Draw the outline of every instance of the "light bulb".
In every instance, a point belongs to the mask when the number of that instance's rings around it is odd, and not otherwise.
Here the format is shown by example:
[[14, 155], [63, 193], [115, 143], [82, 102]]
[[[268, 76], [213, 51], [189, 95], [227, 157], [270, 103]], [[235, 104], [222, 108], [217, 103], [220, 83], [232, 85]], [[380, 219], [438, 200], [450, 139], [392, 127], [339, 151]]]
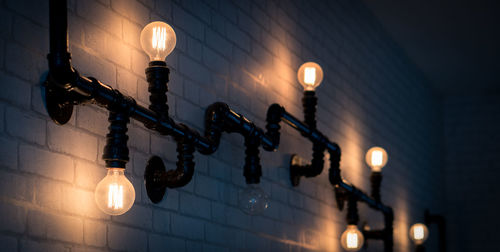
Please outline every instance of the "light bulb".
[[316, 63], [312, 62], [307, 62], [303, 64], [302, 64], [299, 69], [297, 73], [297, 76], [298, 80], [304, 88], [305, 91], [314, 91], [321, 83], [323, 79], [323, 71], [321, 67]]
[[381, 172], [382, 169], [386, 164], [388, 160], [388, 156], [386, 151], [383, 148], [379, 147], [373, 147], [368, 150], [365, 157], [366, 161], [366, 162], [372, 169], [373, 172]]
[[240, 191], [239, 196], [239, 206], [242, 211], [249, 215], [258, 215], [262, 213], [266, 209], [269, 207], [269, 197], [258, 185], [254, 184], [249, 184], [244, 190]]
[[363, 235], [358, 229], [356, 225], [348, 225], [346, 230], [345, 230], [341, 236], [341, 246], [347, 251], [357, 251], [361, 249], [363, 245], [364, 241], [364, 239]]
[[143, 49], [149, 56], [151, 61], [164, 61], [167, 56], [172, 52], [175, 47], [176, 43], [176, 35], [174, 31], [171, 26], [166, 23], [160, 21], [156, 21], [150, 23], [144, 27], [141, 33], [140, 38], [141, 45]]
[[120, 215], [128, 211], [132, 206], [135, 200], [135, 191], [133, 185], [126, 177], [124, 173], [125, 168], [109, 168], [106, 177], [99, 182], [95, 191], [95, 199], [98, 207], [104, 212], [110, 215]]
[[409, 232], [410, 239], [416, 244], [419, 245], [425, 242], [425, 241], [428, 237], [429, 232], [427, 226], [421, 223], [417, 223], [413, 225], [412, 225]]

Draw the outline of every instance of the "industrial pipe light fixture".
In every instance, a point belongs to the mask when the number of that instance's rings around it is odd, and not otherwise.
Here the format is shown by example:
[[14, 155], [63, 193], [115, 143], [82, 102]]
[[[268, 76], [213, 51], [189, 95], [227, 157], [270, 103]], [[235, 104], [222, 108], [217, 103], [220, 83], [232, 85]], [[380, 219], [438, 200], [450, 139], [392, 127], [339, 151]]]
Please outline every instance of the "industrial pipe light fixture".
[[430, 214], [429, 210], [425, 210], [424, 217], [424, 223], [417, 223], [411, 226], [409, 230], [409, 236], [415, 245], [415, 252], [424, 252], [425, 250], [424, 243], [427, 239], [429, 235], [429, 231], [427, 226], [431, 224], [437, 224], [438, 230], [439, 240], [438, 238], [439, 249], [438, 251], [442, 252], [446, 252], [446, 242], [445, 244], [446, 236], [446, 226], [444, 216], [435, 214]]
[[[267, 151], [276, 151], [280, 141], [280, 122], [287, 124], [313, 143], [313, 157], [311, 164], [297, 163], [298, 155], [291, 159], [290, 174], [292, 185], [297, 186], [301, 177], [313, 177], [322, 173], [324, 162], [324, 151], [328, 151], [330, 156], [329, 180], [335, 190], [339, 209], [342, 210], [344, 201], [348, 201], [350, 209], [356, 208], [357, 202], [363, 202], [372, 208], [383, 213], [385, 226], [383, 230], [346, 233], [346, 244], [348, 248], [362, 245], [364, 239], [375, 238], [384, 240], [385, 251], [392, 251], [393, 244], [392, 237], [393, 212], [391, 208], [382, 204], [379, 197], [372, 197], [341, 177], [340, 163], [341, 153], [340, 147], [317, 130], [315, 114], [317, 102], [314, 89], [322, 83], [323, 71], [319, 65], [310, 62], [303, 65], [298, 72], [298, 80], [304, 87], [304, 96], [302, 100], [304, 111], [304, 121], [299, 120], [278, 104], [272, 104], [267, 111], [265, 130], [256, 126], [253, 122], [229, 108], [227, 104], [217, 102], [207, 107], [205, 115], [205, 129], [203, 135], [186, 125], [177, 122], [169, 116], [166, 92], [168, 91], [169, 71], [165, 59], [175, 46], [175, 33], [169, 25], [158, 21], [147, 25], [141, 33], [141, 45], [149, 56], [151, 61], [145, 71], [150, 95], [150, 104], [148, 108], [138, 105], [132, 97], [127, 96], [94, 78], [81, 76], [72, 66], [68, 50], [67, 17], [67, 2], [63, 0], [50, 0], [50, 33], [49, 74], [45, 83], [46, 106], [50, 117], [59, 125], [67, 123], [71, 117], [75, 105], [92, 103], [109, 110], [110, 133], [106, 136], [107, 141], [103, 156], [109, 172], [105, 179], [96, 187], [96, 202], [103, 211], [109, 214], [122, 214], [132, 207], [135, 193], [133, 187], [124, 175], [125, 165], [128, 161], [127, 134], [127, 125], [131, 118], [140, 122], [148, 128], [161, 134], [171, 136], [177, 143], [178, 160], [175, 168], [167, 171], [161, 158], [157, 156], [151, 157], [146, 166], [144, 177], [147, 194], [153, 203], [158, 203], [163, 199], [166, 189], [185, 186], [190, 182], [194, 173], [194, 151], [207, 156], [217, 151], [223, 133], [236, 133], [242, 135], [245, 141], [245, 162], [243, 172], [248, 189], [240, 193], [239, 205], [247, 214], [257, 214], [268, 207], [269, 201], [262, 189], [256, 189], [262, 175], [259, 154], [260, 147]], [[347, 220], [349, 225], [357, 225], [357, 210], [348, 210], [348, 215], [351, 220], [356, 212], [356, 221]], [[376, 154], [373, 159], [375, 166], [380, 166], [380, 154]], [[386, 156], [382, 155], [382, 163], [386, 162]]]

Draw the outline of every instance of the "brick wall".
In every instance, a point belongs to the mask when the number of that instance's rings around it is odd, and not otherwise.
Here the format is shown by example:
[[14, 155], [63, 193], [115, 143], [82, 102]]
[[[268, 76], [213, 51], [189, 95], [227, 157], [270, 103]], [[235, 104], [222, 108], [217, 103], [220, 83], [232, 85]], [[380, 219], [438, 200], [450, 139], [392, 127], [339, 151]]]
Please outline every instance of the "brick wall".
[[[74, 66], [84, 75], [93, 76], [135, 98], [143, 105], [148, 105], [147, 84], [143, 76], [148, 59], [140, 48], [139, 35], [143, 26], [153, 20], [164, 20], [172, 25], [177, 35], [177, 49], [166, 59], [171, 71], [169, 99], [170, 113], [176, 120], [202, 131], [204, 110], [212, 102], [223, 101], [263, 127], [267, 106], [279, 102], [300, 118], [302, 89], [296, 80], [296, 70], [305, 61], [316, 61], [324, 68], [325, 78], [319, 89], [318, 128], [343, 148], [342, 165], [343, 175], [360, 188], [369, 189], [369, 170], [364, 163], [364, 154], [373, 144], [385, 147], [389, 154], [382, 190], [383, 201], [395, 209], [395, 251], [409, 251], [411, 246], [406, 234], [409, 224], [423, 219], [423, 209], [442, 210], [441, 135], [440, 104], [425, 78], [383, 30], [376, 20], [359, 1], [229, 1], [223, 0], [187, 1], [78, 0], [69, 2], [69, 37]], [[275, 154], [262, 151], [263, 176], [261, 186], [271, 197], [270, 207], [263, 216], [251, 217], [244, 214], [236, 206], [237, 192], [245, 186], [242, 169], [244, 158], [243, 142], [240, 135], [224, 135], [219, 150], [212, 156], [196, 155], [196, 173], [191, 183], [185, 187], [168, 191], [165, 199], [158, 205], [152, 204], [146, 196], [142, 178], [147, 159], [153, 154], [161, 156], [172, 169], [176, 161], [175, 142], [168, 137], [161, 137], [133, 121], [129, 127], [130, 158], [126, 172], [136, 189], [136, 201], [131, 210], [122, 216], [111, 217], [100, 212], [94, 204], [93, 189], [106, 172], [101, 158], [107, 124], [107, 112], [95, 106], [77, 106], [69, 124], [58, 126], [50, 120], [44, 108], [41, 85], [47, 73], [48, 31], [48, 1], [4, 0], [0, 2], [0, 119], [0, 143], [0, 243], [5, 251], [166, 251], [339, 251], [339, 235], [345, 228], [345, 212], [337, 211], [326, 171], [316, 178], [303, 180], [297, 189], [290, 186], [287, 165], [292, 152], [310, 158], [312, 145], [288, 126], [283, 127], [281, 146]], [[382, 216], [360, 204], [361, 222], [366, 221], [374, 228], [382, 228]], [[381, 250], [381, 242], [370, 240], [368, 251]]]
[[447, 207], [449, 251], [493, 251], [497, 249], [498, 223], [497, 217], [500, 194], [498, 185], [500, 153], [498, 128], [500, 128], [500, 96], [497, 91], [488, 94], [460, 95], [447, 96], [444, 103], [446, 152], [446, 175]]

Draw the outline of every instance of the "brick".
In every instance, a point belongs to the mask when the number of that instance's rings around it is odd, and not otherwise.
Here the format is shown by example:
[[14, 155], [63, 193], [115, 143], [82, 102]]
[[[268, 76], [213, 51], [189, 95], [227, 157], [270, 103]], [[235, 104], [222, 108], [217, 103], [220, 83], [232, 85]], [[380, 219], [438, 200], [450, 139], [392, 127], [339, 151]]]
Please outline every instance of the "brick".
[[203, 52], [203, 62], [211, 71], [221, 75], [228, 75], [229, 73], [229, 62], [220, 55], [216, 53], [210, 49], [206, 47], [204, 47]]
[[175, 214], [171, 214], [171, 223], [172, 233], [173, 233], [179, 236], [184, 237], [189, 239], [200, 240], [204, 239], [204, 226], [202, 220], [183, 216]]
[[131, 209], [122, 215], [114, 216], [113, 220], [117, 221], [117, 222], [140, 228], [148, 229], [152, 229], [152, 224], [153, 216], [151, 208], [143, 206], [136, 204], [134, 204]]
[[[218, 190], [219, 184], [220, 182], [216, 180], [206, 176], [200, 175], [198, 175], [196, 180], [195, 189], [195, 193], [202, 196], [210, 198], [214, 200], [218, 200], [219, 196]], [[181, 204], [182, 202], [182, 196], [181, 198]]]
[[28, 234], [34, 236], [38, 237], [51, 239], [73, 243], [77, 243], [81, 244], [83, 241], [83, 221], [80, 219], [75, 217], [45, 213], [33, 210], [28, 211]]
[[25, 47], [38, 52], [38, 53], [45, 54], [49, 49], [49, 30], [42, 26], [19, 16], [16, 16], [14, 20], [14, 25], [15, 29], [13, 29], [13, 36], [15, 40]]
[[85, 219], [83, 228], [84, 230], [84, 243], [87, 245], [102, 247], [106, 245], [106, 225], [100, 222], [94, 221], [86, 220]]
[[104, 56], [111, 61], [125, 68], [129, 69], [131, 66], [131, 51], [129, 46], [125, 45], [122, 41], [109, 36], [106, 39]]
[[117, 68], [117, 83], [118, 88], [122, 94], [133, 97], [137, 97], [137, 78], [131, 73], [127, 70], [122, 68]]
[[92, 106], [77, 106], [76, 111], [76, 123], [77, 127], [87, 130], [93, 133], [103, 137], [108, 133], [107, 127], [109, 126], [108, 117], [108, 113], [107, 113]]
[[208, 46], [214, 50], [218, 52], [225, 57], [225, 58], [230, 59], [232, 55], [232, 44], [225, 38], [215, 31], [207, 29], [205, 33], [205, 41]]
[[140, 151], [147, 153], [151, 152], [150, 151], [150, 133], [144, 129], [144, 127], [129, 126], [128, 128], [129, 128], [128, 134], [129, 138], [127, 145], [131, 147], [133, 147]]
[[0, 191], [5, 192], [9, 192], [3, 195], [4, 197], [22, 201], [30, 201], [33, 197], [33, 186], [31, 181], [22, 175], [3, 170], [0, 170]]
[[202, 51], [202, 47], [201, 43], [197, 40], [190, 37], [188, 37], [187, 40], [187, 51], [188, 55], [198, 61], [201, 61]]
[[0, 146], [2, 146], [2, 152], [0, 152], [0, 167], [4, 168], [13, 169], [17, 169], [18, 161], [18, 145], [17, 141], [2, 137], [0, 137]]
[[6, 109], [7, 127], [7, 132], [12, 135], [23, 139], [27, 141], [41, 145], [45, 145], [46, 135], [45, 133], [46, 129], [46, 121], [32, 115], [24, 111], [12, 107]]
[[106, 214], [100, 210], [97, 206], [95, 202], [94, 190], [90, 191], [79, 189], [74, 187], [66, 186], [62, 186], [62, 195], [61, 199], [62, 203], [62, 210], [69, 213], [81, 216], [93, 218], [104, 219], [109, 219], [109, 215]]
[[165, 251], [166, 248], [173, 251], [186, 251], [186, 245], [184, 240], [177, 238], [166, 236], [153, 234], [149, 236], [149, 246], [150, 250], [148, 251], [156, 252]]
[[210, 219], [210, 201], [207, 200], [193, 195], [188, 193], [185, 193], [181, 192], [180, 195], [180, 210], [184, 213], [208, 219]]
[[203, 84], [207, 83], [210, 78], [211, 74], [208, 69], [204, 66], [198, 63], [192, 59], [187, 57], [183, 55], [180, 55], [179, 65], [180, 73], [182, 74], [186, 77]]
[[11, 252], [18, 251], [18, 243], [16, 238], [14, 237], [7, 236], [1, 235], [0, 238], [0, 244], [2, 244], [2, 250], [8, 252], [13, 251]]
[[65, 153], [83, 158], [91, 161], [96, 160], [97, 156], [97, 138], [88, 134], [82, 132], [67, 126], [61, 126], [52, 123], [48, 125], [48, 147], [52, 150]]
[[116, 66], [109, 62], [98, 57], [94, 56], [87, 51], [79, 47], [73, 46], [71, 48], [73, 65], [78, 67], [79, 72], [84, 76], [92, 76], [100, 81], [105, 84], [115, 88], [117, 87], [116, 82]]
[[67, 251], [67, 249], [64, 244], [58, 243], [58, 244], [53, 242], [53, 241], [48, 242], [32, 240], [21, 240], [20, 243], [20, 251], [35, 252], [43, 252], [47, 251], [56, 252], [63, 252]]
[[228, 22], [226, 22], [226, 37], [230, 40], [238, 47], [246, 51], [246, 52], [250, 52], [251, 47], [250, 42], [251, 44], [251, 40], [250, 37], [239, 29], [238, 26], [232, 24]]
[[177, 190], [173, 189], [167, 189], [166, 194], [165, 194], [163, 199], [159, 204], [159, 206], [163, 208], [177, 211], [179, 208], [179, 197], [180, 199], [179, 193]]
[[80, 160], [75, 160], [75, 183], [79, 186], [90, 190], [94, 190], [97, 185], [106, 175], [107, 171], [104, 166], [100, 166], [95, 164], [91, 162]]
[[148, 23], [149, 14], [149, 10], [142, 4], [136, 1], [111, 0], [111, 6], [113, 10], [126, 17], [134, 22], [144, 26]]
[[141, 230], [109, 224], [108, 227], [108, 245], [111, 249], [122, 250], [147, 251], [147, 233]]
[[160, 210], [155, 209], [154, 211], [153, 209], [153, 230], [160, 233], [170, 233], [170, 213], [166, 211]]
[[205, 231], [206, 237], [205, 239], [209, 242], [224, 246], [228, 246], [232, 248], [243, 248], [244, 244], [244, 235], [240, 231], [229, 228], [223, 226], [209, 223], [211, 224], [205, 225]]
[[180, 27], [185, 30], [185, 32], [197, 39], [199, 40], [203, 40], [204, 28], [204, 24], [192, 15], [188, 13], [178, 6], [174, 4], [173, 5], [173, 22], [176, 26]]
[[25, 209], [19, 206], [13, 205], [6, 202], [0, 202], [0, 221], [3, 225], [0, 225], [0, 231], [4, 231], [18, 233], [23, 233], [25, 229], [26, 221], [26, 213]]
[[36, 53], [21, 46], [17, 44], [11, 43], [7, 43], [6, 48], [5, 61], [9, 63], [5, 64], [5, 68], [12, 73], [18, 77], [31, 83], [40, 83], [40, 76], [46, 71], [47, 67], [47, 62], [44, 55]]
[[122, 18], [117, 14], [110, 10], [104, 6], [94, 1], [77, 1], [77, 13], [81, 16], [103, 29], [107, 32], [117, 37], [121, 38], [122, 34]]
[[0, 73], [0, 80], [3, 85], [8, 85], [9, 87], [8, 89], [4, 89], [0, 94], [0, 99], [4, 100], [23, 107], [27, 108], [30, 106], [31, 92], [30, 93], [31, 86], [24, 81], [4, 73]]
[[[171, 162], [175, 162], [177, 160], [176, 153], [176, 142], [167, 137], [156, 135], [151, 135], [151, 153], [155, 155], [157, 155], [161, 157], [166, 157], [167, 160]], [[169, 168], [171, 167], [167, 167], [167, 171]], [[165, 165], [168, 166], [168, 164]]]
[[54, 183], [53, 181], [45, 179], [37, 179], [34, 185], [34, 190], [35, 202], [42, 207], [44, 207], [59, 210], [61, 209], [62, 201], [62, 186], [58, 183]]
[[19, 148], [19, 157], [20, 162], [18, 167], [23, 171], [34, 173], [46, 177], [64, 181], [68, 182], [72, 182], [74, 177], [74, 167], [72, 159], [65, 155], [55, 153], [51, 152], [35, 147], [28, 145], [23, 144]]
[[[149, 58], [142, 50], [139, 51], [135, 50], [131, 50], [131, 54], [132, 60], [131, 64], [132, 70], [135, 74], [141, 76], [145, 76], [145, 70], [148, 66]], [[148, 86], [143, 87], [139, 86], [139, 89], [142, 89]]]
[[13, 0], [9, 0], [5, 2], [9, 8], [14, 10], [24, 16], [31, 19], [37, 23], [45, 27], [48, 27], [48, 16], [47, 14], [49, 10], [48, 6], [48, 2], [42, 2], [25, 0], [17, 1]]
[[142, 47], [140, 43], [140, 35], [143, 28], [143, 26], [140, 26], [127, 20], [123, 20], [123, 41], [128, 44], [139, 50], [142, 50]]
[[204, 114], [202, 109], [185, 100], [179, 99], [177, 101], [176, 112], [177, 116], [178, 114], [179, 119], [185, 122], [189, 125], [198, 125], [200, 128], [204, 121], [203, 116]]

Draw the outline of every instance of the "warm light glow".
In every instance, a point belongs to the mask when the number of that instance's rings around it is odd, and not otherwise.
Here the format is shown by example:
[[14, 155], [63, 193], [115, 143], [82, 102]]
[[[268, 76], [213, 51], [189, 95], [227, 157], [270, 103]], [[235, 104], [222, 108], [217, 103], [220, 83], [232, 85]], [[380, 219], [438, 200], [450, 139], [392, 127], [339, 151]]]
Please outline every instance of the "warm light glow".
[[141, 33], [140, 38], [141, 45], [143, 49], [149, 56], [151, 61], [164, 61], [167, 56], [172, 52], [175, 47], [176, 43], [176, 35], [174, 31], [171, 26], [163, 22], [157, 21], [149, 24], [145, 26]]
[[377, 150], [374, 150], [372, 154], [371, 162], [373, 166], [378, 166], [382, 165], [383, 161], [383, 153], [381, 151]]
[[95, 198], [97, 206], [104, 212], [111, 215], [120, 215], [128, 211], [132, 206], [135, 200], [135, 191], [133, 186], [129, 180], [126, 177], [124, 173], [124, 168], [108, 168], [108, 172], [105, 178], [99, 182], [96, 188], [95, 193]]
[[358, 235], [355, 233], [348, 233], [347, 236], [347, 247], [350, 248], [357, 248], [358, 246]]
[[152, 47], [158, 51], [163, 50], [165, 50], [166, 38], [166, 28], [164, 27], [153, 27], [153, 30]]
[[123, 186], [115, 183], [109, 185], [108, 194], [108, 208], [117, 209], [123, 208]]
[[309, 85], [314, 85], [314, 83], [316, 79], [316, 69], [312, 67], [307, 67], [305, 68], [304, 77], [304, 83], [308, 84]]
[[416, 228], [415, 226], [414, 233], [414, 237], [416, 240], [420, 240], [424, 238], [424, 228], [421, 226], [417, 226]]
[[356, 225], [348, 225], [346, 230], [345, 230], [341, 236], [340, 241], [341, 239], [341, 246], [347, 251], [357, 251], [361, 249], [363, 245], [364, 241], [364, 238], [362, 234], [358, 229]]
[[306, 63], [302, 64], [297, 73], [297, 76], [298, 80], [304, 88], [305, 91], [314, 91], [321, 83], [323, 79], [323, 71], [321, 67], [317, 64], [313, 62], [308, 62]]
[[428, 237], [428, 229], [425, 224], [420, 223], [416, 223], [410, 227], [410, 231], [409, 234], [410, 238], [415, 244], [419, 245], [423, 243]]
[[388, 156], [386, 151], [383, 148], [379, 147], [373, 147], [368, 150], [368, 151], [365, 158], [366, 159], [366, 163], [372, 168], [372, 171], [376, 172], [380, 172], [382, 169], [386, 164], [388, 160]]

